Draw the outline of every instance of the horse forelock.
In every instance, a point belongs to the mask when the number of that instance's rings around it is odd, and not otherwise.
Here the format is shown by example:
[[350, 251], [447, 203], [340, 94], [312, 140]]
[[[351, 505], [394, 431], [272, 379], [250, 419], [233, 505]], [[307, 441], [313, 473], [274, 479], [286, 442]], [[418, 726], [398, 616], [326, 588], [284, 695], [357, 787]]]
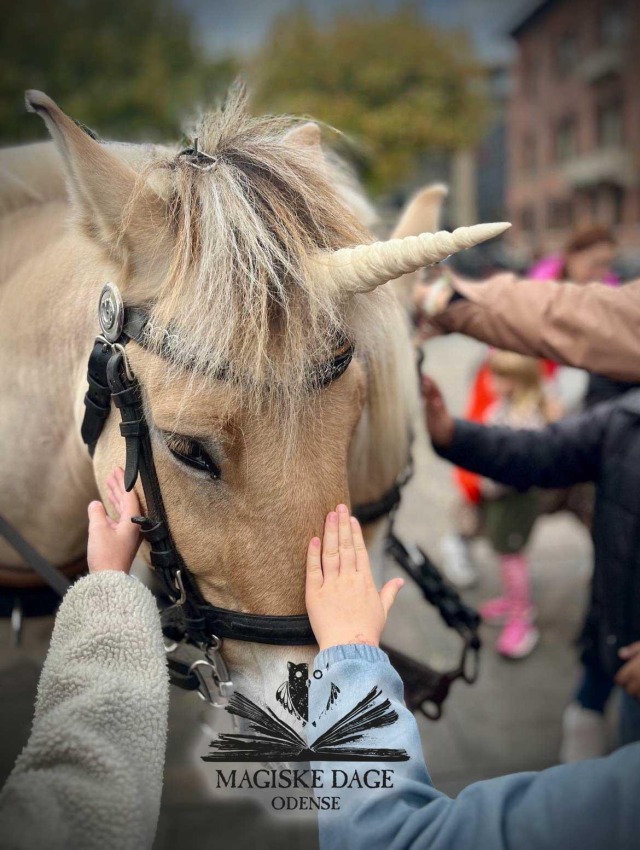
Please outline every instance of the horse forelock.
[[296, 402], [308, 393], [308, 366], [329, 360], [341, 335], [349, 336], [364, 353], [380, 335], [384, 298], [372, 296], [347, 299], [335, 285], [314, 273], [313, 262], [319, 253], [371, 241], [370, 233], [349, 208], [340, 191], [349, 185], [334, 163], [287, 139], [295, 120], [285, 117], [253, 117], [247, 112], [243, 96], [236, 94], [217, 112], [204, 117], [195, 131], [201, 151], [217, 159], [209, 172], [195, 167], [190, 156], [179, 155], [152, 163], [142, 176], [164, 186], [168, 220], [174, 246], [168, 275], [160, 282], [145, 281], [142, 274], [126, 294], [131, 301], [148, 303], [151, 308], [150, 339], [162, 347], [176, 368], [189, 367], [204, 376], [217, 376], [222, 370], [259, 394], [261, 389], [278, 387], [282, 401]]

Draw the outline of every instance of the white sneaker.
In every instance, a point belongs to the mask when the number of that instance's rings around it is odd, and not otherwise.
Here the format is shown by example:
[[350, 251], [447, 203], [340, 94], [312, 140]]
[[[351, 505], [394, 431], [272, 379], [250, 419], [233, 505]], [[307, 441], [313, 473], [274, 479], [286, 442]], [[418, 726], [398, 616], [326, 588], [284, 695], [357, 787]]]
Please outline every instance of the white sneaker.
[[604, 715], [599, 712], [582, 707], [579, 703], [573, 702], [566, 707], [563, 717], [563, 736], [559, 759], [563, 763], [570, 763], [603, 756], [607, 753], [606, 726]]
[[478, 580], [477, 572], [471, 557], [469, 544], [460, 535], [448, 534], [442, 540], [440, 546], [442, 557], [442, 569], [445, 576], [454, 586], [464, 589], [476, 584]]

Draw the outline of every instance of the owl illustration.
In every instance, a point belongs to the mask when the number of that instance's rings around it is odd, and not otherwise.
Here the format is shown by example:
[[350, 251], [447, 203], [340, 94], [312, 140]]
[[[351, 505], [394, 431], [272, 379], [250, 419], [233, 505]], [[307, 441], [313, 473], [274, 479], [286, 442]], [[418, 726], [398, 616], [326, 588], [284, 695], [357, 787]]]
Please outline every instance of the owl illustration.
[[276, 699], [288, 712], [296, 717], [305, 724], [308, 720], [308, 665], [288, 662], [288, 680], [279, 686], [276, 693]]

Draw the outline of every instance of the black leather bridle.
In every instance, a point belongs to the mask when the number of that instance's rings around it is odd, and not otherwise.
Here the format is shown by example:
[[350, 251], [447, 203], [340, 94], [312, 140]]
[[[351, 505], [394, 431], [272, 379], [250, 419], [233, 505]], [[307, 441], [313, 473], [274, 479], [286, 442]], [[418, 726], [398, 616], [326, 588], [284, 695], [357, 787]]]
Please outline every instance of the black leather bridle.
[[[146, 515], [134, 518], [150, 548], [150, 560], [159, 584], [158, 597], [163, 633], [172, 642], [167, 659], [172, 683], [199, 692], [202, 697], [217, 705], [213, 692], [228, 698], [234, 689], [220, 651], [224, 639], [283, 646], [314, 645], [315, 639], [307, 614], [283, 616], [253, 614], [210, 605], [204, 598], [172, 538], [154, 461], [152, 445], [140, 386], [129, 365], [125, 349], [131, 340], [148, 349], [150, 345], [147, 329], [149, 318], [145, 308], [124, 305], [115, 285], [106, 284], [100, 297], [99, 316], [103, 334], [96, 338], [89, 360], [87, 378], [89, 387], [85, 397], [85, 414], [80, 432], [92, 456], [113, 402], [121, 414], [120, 431], [126, 443], [125, 488], [131, 491], [139, 475], [146, 502]], [[453, 681], [460, 678], [472, 683], [477, 674], [479, 619], [476, 612], [464, 605], [454, 590], [447, 585], [423, 551], [407, 549], [393, 532], [393, 519], [400, 501], [402, 487], [411, 474], [411, 467], [381, 499], [353, 510], [363, 524], [387, 515], [391, 518], [386, 550], [420, 587], [426, 599], [438, 609], [446, 624], [459, 632], [464, 641], [459, 665], [448, 673], [438, 672], [385, 646], [393, 664], [402, 672], [408, 705], [433, 719], [439, 716], [442, 704]], [[309, 378], [316, 387], [329, 384], [345, 372], [353, 356], [353, 347], [346, 343], [335, 358], [315, 371]], [[195, 647], [205, 656], [195, 661], [180, 659], [176, 648]], [[160, 347], [160, 356], [171, 357], [169, 350]], [[470, 653], [474, 663], [469, 670], [467, 660]], [[220, 377], [224, 379], [229, 370], [222, 370]]]
[[[234, 688], [220, 650], [224, 638], [273, 645], [313, 645], [315, 641], [307, 615], [279, 616], [250, 614], [207, 604], [172, 538], [155, 467], [141, 388], [131, 370], [124, 347], [132, 340], [146, 348], [151, 345], [146, 330], [149, 316], [144, 308], [124, 306], [116, 287], [107, 283], [100, 297], [99, 314], [103, 334], [96, 338], [89, 359], [82, 436], [92, 456], [113, 402], [121, 414], [120, 429], [126, 444], [125, 485], [129, 491], [140, 476], [146, 502], [146, 516], [134, 517], [149, 545], [163, 632], [168, 641], [167, 656], [170, 681], [183, 689], [195, 691], [210, 704], [219, 705], [218, 698], [228, 699]], [[458, 664], [451, 671], [438, 671], [390, 647], [383, 647], [404, 681], [406, 705], [432, 719], [437, 719], [453, 681], [461, 679], [471, 684], [477, 676], [480, 645], [478, 616], [443, 579], [437, 568], [420, 548], [405, 545], [394, 532], [394, 518], [400, 503], [401, 490], [412, 474], [412, 462], [389, 491], [377, 501], [354, 508], [354, 513], [363, 525], [386, 516], [390, 519], [385, 549], [420, 588], [426, 601], [436, 608], [446, 625], [460, 633], [463, 643]], [[46, 592], [63, 596], [70, 583], [66, 577], [38, 553], [13, 526], [0, 516], [0, 534], [47, 584]], [[353, 357], [353, 348], [345, 341], [335, 358], [310, 373], [311, 386], [320, 387], [343, 375]], [[11, 590], [6, 598], [0, 591], [0, 601], [10, 612], [15, 640], [19, 640], [23, 603], [27, 614], [33, 607], [22, 589]], [[160, 346], [159, 354], [170, 358], [170, 349]], [[223, 369], [219, 377], [228, 378], [230, 369]], [[418, 351], [418, 372], [421, 367], [421, 355]], [[52, 600], [46, 599], [48, 613]]]
[[[125, 487], [130, 492], [139, 475], [146, 502], [146, 515], [134, 518], [150, 548], [150, 561], [160, 585], [159, 601], [164, 636], [176, 642], [186, 642], [200, 649], [212, 665], [218, 689], [226, 696], [231, 687], [225, 665], [219, 651], [223, 639], [284, 646], [314, 645], [316, 641], [307, 614], [283, 616], [252, 614], [211, 605], [205, 600], [172, 537], [154, 461], [151, 438], [144, 408], [141, 387], [131, 370], [125, 349], [131, 340], [148, 349], [150, 345], [147, 329], [149, 318], [145, 308], [123, 305], [115, 285], [107, 283], [101, 295], [99, 314], [103, 334], [96, 338], [89, 360], [87, 376], [89, 387], [85, 397], [85, 413], [81, 429], [82, 437], [92, 456], [113, 403], [121, 414], [120, 431], [126, 443]], [[353, 347], [346, 343], [335, 358], [315, 370], [309, 379], [317, 386], [327, 385], [345, 372], [353, 356]], [[400, 499], [399, 489], [394, 488], [387, 500], [365, 507], [366, 520], [370, 521], [388, 512]], [[175, 662], [176, 683], [185, 686], [186, 671]], [[169, 357], [168, 352], [160, 348], [159, 355]]]
[[[148, 317], [144, 309], [125, 307], [122, 331], [114, 343], [101, 336], [96, 339], [89, 361], [88, 376], [89, 388], [85, 397], [85, 414], [82, 426], [82, 437], [92, 455], [113, 402], [121, 414], [120, 431], [126, 443], [125, 486], [128, 491], [132, 489], [139, 474], [145, 498], [147, 515], [133, 519], [139, 524], [144, 539], [150, 544], [150, 559], [164, 596], [171, 603], [163, 612], [163, 630], [175, 639], [185, 637], [198, 646], [207, 646], [213, 640], [229, 639], [279, 645], [310, 645], [316, 643], [307, 615], [282, 616], [260, 615], [230, 610], [209, 604], [204, 599], [172, 538], [154, 461], [150, 433], [144, 409], [141, 388], [128, 363], [124, 347], [132, 340], [145, 347], [149, 344], [145, 331]], [[350, 352], [340, 354], [329, 370], [335, 377], [345, 371], [351, 358]]]

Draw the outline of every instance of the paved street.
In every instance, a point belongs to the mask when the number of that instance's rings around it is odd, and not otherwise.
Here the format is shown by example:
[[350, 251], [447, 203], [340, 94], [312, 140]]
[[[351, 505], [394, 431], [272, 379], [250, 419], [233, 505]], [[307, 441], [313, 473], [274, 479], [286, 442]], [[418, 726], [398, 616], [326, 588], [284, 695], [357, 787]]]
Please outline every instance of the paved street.
[[[497, 633], [488, 627], [482, 631], [485, 644], [479, 681], [472, 687], [457, 682], [445, 707], [444, 717], [437, 723], [419, 720], [426, 758], [435, 785], [453, 795], [471, 781], [514, 771], [540, 769], [556, 763], [562, 711], [571, 693], [575, 672], [575, 654], [571, 644], [580, 622], [588, 584], [590, 545], [587, 535], [574, 518], [564, 515], [541, 519], [530, 549], [542, 641], [530, 659], [515, 663], [499, 659], [491, 649]], [[232, 841], [234, 847], [287, 847], [312, 846], [313, 824], [284, 817], [267, 821], [256, 807], [240, 802], [222, 805], [211, 800], [194, 766], [200, 739], [198, 725], [204, 706], [194, 695], [176, 692], [172, 695], [171, 724], [164, 800], [156, 848], [162, 850], [193, 846], [219, 848]], [[0, 772], [4, 778], [27, 736], [39, 668], [45, 653], [51, 625], [47, 619], [28, 622], [22, 649], [9, 649], [7, 622], [0, 623], [0, 729]], [[438, 541], [450, 525], [449, 511], [454, 495], [449, 466], [435, 457], [423, 439], [415, 447], [416, 474], [405, 493], [397, 528], [403, 536], [422, 545], [438, 561]], [[386, 639], [404, 652], [443, 668], [452, 664], [459, 646], [458, 639], [444, 628], [414, 587], [405, 587], [393, 612]], [[482, 349], [474, 343], [460, 338], [446, 338], [429, 343], [428, 369], [444, 388], [450, 404], [457, 413], [462, 407], [470, 375]], [[474, 604], [497, 591], [497, 578], [492, 558], [484, 544], [478, 544], [476, 552], [480, 573], [480, 585], [466, 596]], [[387, 564], [388, 578], [398, 570]]]

